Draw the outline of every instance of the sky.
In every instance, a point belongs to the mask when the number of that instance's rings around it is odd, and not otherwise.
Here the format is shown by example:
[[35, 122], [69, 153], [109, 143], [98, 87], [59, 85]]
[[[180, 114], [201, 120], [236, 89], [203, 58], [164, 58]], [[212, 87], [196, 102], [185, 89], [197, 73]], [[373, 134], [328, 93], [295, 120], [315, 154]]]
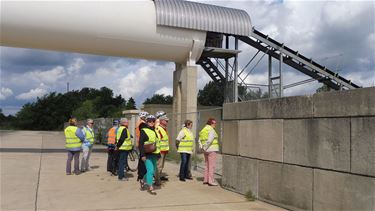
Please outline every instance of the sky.
[[[315, 60], [363, 87], [375, 86], [375, 3], [371, 1], [274, 1], [270, 0], [262, 1], [207, 1], [199, 0], [199, 2], [246, 10], [251, 18], [252, 24], [256, 29], [306, 56]], [[52, 92], [66, 92], [68, 81], [71, 90], [79, 90], [84, 87], [99, 88], [105, 86], [113, 90], [115, 95], [121, 94], [125, 98], [134, 97], [138, 108], [147, 97], [157, 94], [172, 95], [172, 81], [175, 64], [170, 62], [155, 61], [81, 54], [20, 48], [0, 47], [0, 104], [4, 114], [15, 114], [26, 102], [34, 102], [36, 98]], [[263, 58], [259, 64], [251, 73], [247, 79], [248, 83], [267, 84], [267, 57]], [[286, 96], [311, 94], [322, 85], [315, 82], [285, 90]], [[310, 78], [283, 64], [284, 85]], [[249, 60], [256, 53], [255, 49], [240, 42], [239, 69], [243, 68]], [[210, 79], [203, 69], [199, 67], [198, 74], [198, 88], [202, 88]], [[256, 60], [261, 58], [261, 53]]]

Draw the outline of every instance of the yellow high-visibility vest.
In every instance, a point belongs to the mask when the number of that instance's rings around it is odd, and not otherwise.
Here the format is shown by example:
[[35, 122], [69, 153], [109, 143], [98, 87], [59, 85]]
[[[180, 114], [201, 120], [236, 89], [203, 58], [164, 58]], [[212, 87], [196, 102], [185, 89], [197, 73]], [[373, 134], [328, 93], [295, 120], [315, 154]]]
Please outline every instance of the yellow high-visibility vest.
[[202, 145], [205, 145], [207, 141], [209, 136], [209, 132], [212, 130], [214, 130], [215, 136], [214, 140], [213, 141], [207, 150], [219, 150], [218, 135], [214, 129], [212, 126], [208, 125], [207, 125], [200, 131], [199, 136], [200, 140]]
[[192, 133], [188, 128], [185, 127], [182, 129], [185, 135], [180, 142], [178, 146], [178, 152], [192, 152], [193, 150], [194, 137]]
[[123, 131], [124, 130], [126, 130], [127, 134], [127, 138], [125, 139], [123, 143], [120, 147], [119, 150], [130, 150], [132, 149], [132, 145], [131, 138], [129, 130], [125, 127], [124, 126], [120, 126], [117, 132], [116, 139], [116, 141], [117, 143], [120, 138]]
[[64, 132], [66, 139], [66, 146], [65, 144], [66, 149], [80, 148], [82, 144], [80, 139], [76, 136], [76, 132], [78, 129], [78, 127], [74, 126], [68, 126], [64, 131]]
[[[166, 131], [163, 127], [159, 126], [156, 128], [156, 132], [160, 143], [160, 151], [168, 151], [169, 149], [169, 137]], [[162, 136], [161, 138], [159, 132], [160, 132]]]
[[91, 128], [91, 130], [85, 127], [83, 129], [85, 133], [85, 137], [88, 141], [89, 139], [90, 144], [94, 144], [94, 134], [92, 130]]
[[152, 153], [155, 154], [159, 154], [160, 152], [160, 144], [157, 136], [155, 131], [145, 127], [146, 128], [142, 128], [142, 129], [146, 134], [148, 137], [148, 141], [144, 142], [144, 145], [151, 144], [156, 142], [156, 150]]

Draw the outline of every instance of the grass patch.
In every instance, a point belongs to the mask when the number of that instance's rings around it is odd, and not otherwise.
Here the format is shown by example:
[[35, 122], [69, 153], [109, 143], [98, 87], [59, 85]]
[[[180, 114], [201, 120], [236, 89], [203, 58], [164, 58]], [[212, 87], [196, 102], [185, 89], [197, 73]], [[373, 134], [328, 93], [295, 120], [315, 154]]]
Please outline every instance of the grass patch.
[[245, 197], [247, 201], [255, 201], [256, 199], [256, 198], [253, 194], [251, 190], [250, 190], [246, 192]]

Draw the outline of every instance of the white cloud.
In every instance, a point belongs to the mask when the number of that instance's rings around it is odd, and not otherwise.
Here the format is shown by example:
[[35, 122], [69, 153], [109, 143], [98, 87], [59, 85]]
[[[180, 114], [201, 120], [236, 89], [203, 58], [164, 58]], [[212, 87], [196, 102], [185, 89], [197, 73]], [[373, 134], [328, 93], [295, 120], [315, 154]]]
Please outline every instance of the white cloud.
[[362, 85], [366, 87], [373, 86], [375, 86], [375, 69], [374, 71], [370, 73], [367, 77], [365, 73], [358, 72], [354, 72], [346, 74], [344, 77], [351, 79], [353, 82], [357, 82], [357, 83]]
[[133, 97], [141, 100], [146, 98], [155, 93], [154, 90], [158, 90], [164, 87], [172, 86], [172, 82], [174, 66], [173, 63], [158, 64], [155, 62], [149, 62], [142, 60], [134, 64], [125, 67], [129, 72], [125, 75], [120, 77], [120, 80], [117, 81], [117, 88], [114, 90], [125, 98]]
[[85, 65], [85, 61], [81, 58], [76, 58], [72, 61], [74, 62], [71, 64], [66, 68], [69, 75], [76, 74], [80, 72], [81, 68]]
[[144, 66], [139, 69], [139, 70], [131, 72], [121, 79], [119, 84], [118, 85], [118, 89], [122, 96], [126, 98], [133, 97], [138, 95], [145, 91], [145, 89], [150, 88], [151, 88], [151, 83], [156, 81], [156, 78], [151, 79], [150, 74], [152, 70], [149, 66]]
[[9, 88], [2, 87], [0, 91], [0, 100], [4, 100], [8, 97], [13, 95], [13, 91]]
[[173, 88], [167, 87], [163, 87], [161, 88], [154, 93], [157, 94], [161, 94], [166, 95], [164, 96], [171, 95], [172, 97], [173, 93]]
[[52, 84], [64, 77], [66, 76], [64, 67], [60, 66], [58, 66], [50, 70], [44, 71], [35, 71], [27, 73], [26, 75], [30, 76], [34, 81], [42, 82], [43, 83]]
[[16, 99], [23, 100], [29, 100], [34, 99], [38, 97], [40, 97], [48, 93], [48, 91], [42, 88], [34, 88], [36, 89], [32, 89], [28, 92], [26, 92], [16, 96]]

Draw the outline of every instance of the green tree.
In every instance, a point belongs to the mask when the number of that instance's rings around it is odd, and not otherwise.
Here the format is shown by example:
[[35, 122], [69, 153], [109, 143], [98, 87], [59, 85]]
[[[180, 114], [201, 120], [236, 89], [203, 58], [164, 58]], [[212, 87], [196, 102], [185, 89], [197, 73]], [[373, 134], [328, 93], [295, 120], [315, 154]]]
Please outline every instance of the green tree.
[[125, 107], [125, 99], [122, 98], [121, 95], [114, 97], [111, 89], [105, 87], [99, 88], [101, 89], [85, 88], [79, 91], [75, 90], [62, 94], [50, 93], [42, 97], [37, 98], [36, 102], [25, 104], [22, 108], [16, 115], [14, 122], [14, 126], [20, 129], [39, 130], [54, 130], [63, 128], [63, 123], [67, 121], [70, 117], [74, 115], [79, 119], [102, 117], [111, 117], [120, 113]]
[[136, 109], [136, 105], [135, 100], [131, 97], [130, 97], [127, 102], [126, 105], [126, 110]]
[[81, 105], [81, 106], [74, 110], [72, 113], [73, 116], [80, 120], [84, 120], [90, 118], [96, 118], [99, 116], [97, 112], [95, 111], [94, 104], [93, 100], [85, 100]]
[[3, 113], [1, 107], [0, 110], [0, 121], [4, 121], [6, 118], [6, 117]]
[[154, 94], [151, 98], [147, 98], [144, 102], [143, 104], [172, 104], [173, 102], [173, 97], [169, 95], [165, 96], [164, 94]]
[[198, 102], [200, 105], [213, 106], [222, 106], [224, 101], [224, 93], [223, 88], [224, 90], [224, 85], [222, 84], [216, 83], [212, 81], [210, 81], [210, 82], [206, 84], [202, 90], [199, 90], [198, 95]]
[[4, 115], [1, 108], [0, 109], [0, 128], [3, 129], [15, 129], [15, 127], [13, 126], [15, 119], [15, 117], [11, 115], [5, 116], [7, 115]]
[[325, 84], [322, 85], [322, 86], [317, 89], [316, 88], [316, 93], [323, 92], [327, 92], [331, 91], [331, 88]]

